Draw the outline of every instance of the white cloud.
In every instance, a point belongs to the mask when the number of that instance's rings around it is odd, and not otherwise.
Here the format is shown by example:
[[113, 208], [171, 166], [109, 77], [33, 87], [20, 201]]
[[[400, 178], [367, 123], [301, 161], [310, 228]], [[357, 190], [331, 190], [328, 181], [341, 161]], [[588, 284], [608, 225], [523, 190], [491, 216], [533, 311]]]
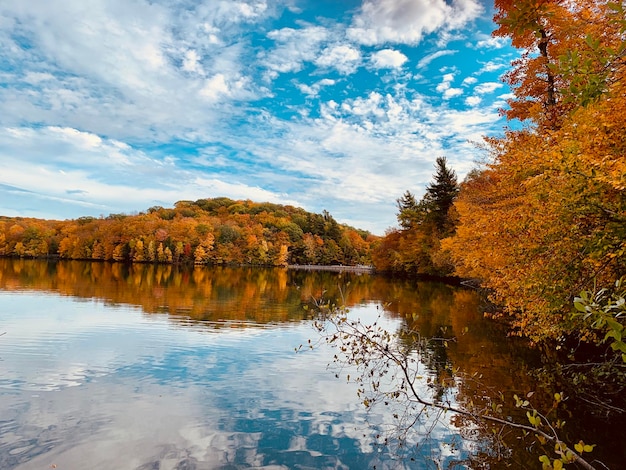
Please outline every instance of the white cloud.
[[372, 115], [380, 117], [384, 116], [385, 112], [381, 106], [384, 102], [383, 96], [377, 92], [372, 92], [365, 98], [358, 98], [344, 102], [342, 105], [341, 109], [355, 115], [363, 116], [366, 115]]
[[39, 84], [43, 82], [50, 81], [54, 80], [55, 78], [52, 74], [48, 73], [34, 72], [27, 72], [23, 80], [28, 83], [35, 85]]
[[328, 68], [334, 68], [342, 74], [350, 74], [355, 72], [359, 65], [361, 60], [361, 54], [359, 50], [349, 45], [335, 45], [337, 46], [328, 47], [321, 51], [321, 54], [314, 61], [317, 66]]
[[462, 83], [465, 87], [466, 86], [474, 84], [478, 82], [478, 79], [475, 77], [470, 76], [465, 78]]
[[[29, 1], [7, 0], [0, 15], [5, 26], [0, 33], [0, 60], [20, 61], [22, 87], [0, 87], [0, 102], [3, 108], [0, 125], [30, 122], [87, 129], [97, 134], [145, 141], [172, 138], [188, 139], [192, 135], [220, 133], [225, 117], [235, 116], [237, 112], [230, 104], [233, 100], [254, 99], [268, 93], [260, 83], [249, 80], [251, 65], [242, 58], [249, 53], [245, 42], [229, 40], [224, 46], [219, 37], [238, 36], [242, 24], [257, 21], [270, 12], [265, 2], [243, 2], [217, 1], [194, 5], [190, 9], [173, 11], [175, 4], [126, 0], [94, 1], [87, 6], [83, 1], [69, 0], [58, 6], [42, 0]], [[197, 100], [200, 89], [210, 99]], [[221, 107], [213, 106], [219, 96]], [[19, 43], [13, 40], [14, 35], [22, 38]]]
[[206, 80], [199, 93], [202, 97], [213, 103], [227, 99], [243, 100], [251, 98], [255, 95], [250, 89], [250, 83], [248, 78], [240, 76], [227, 77], [223, 74], [219, 73]]
[[454, 88], [450, 85], [454, 80], [454, 73], [446, 73], [443, 77], [441, 82], [437, 86], [435, 90], [442, 94], [442, 98], [445, 100], [448, 100], [452, 98], [463, 94], [463, 90], [460, 88]]
[[480, 40], [476, 44], [476, 48], [481, 49], [500, 49], [504, 47], [509, 43], [508, 39], [500, 37], [490, 37], [486, 39]]
[[372, 64], [376, 68], [400, 68], [408, 59], [405, 55], [398, 51], [390, 49], [383, 49], [385, 50], [378, 51], [372, 54], [371, 59]]
[[503, 87], [503, 83], [491, 82], [486, 82], [478, 85], [474, 88], [474, 92], [478, 94], [485, 94], [492, 93], [497, 90]]
[[465, 99], [465, 103], [469, 106], [474, 107], [479, 105], [482, 101], [482, 100], [480, 97], [476, 96], [470, 96]]
[[185, 52], [182, 65], [182, 69], [185, 71], [202, 75], [204, 75], [204, 72], [200, 63], [200, 58], [198, 54], [195, 50], [189, 50]]
[[482, 65], [482, 67], [478, 73], [492, 72], [500, 70], [509, 67], [509, 65], [505, 63], [494, 61], [490, 61], [486, 63]]
[[328, 39], [329, 33], [326, 28], [314, 26], [310, 26], [302, 29], [285, 28], [278, 30], [271, 31], [267, 36], [276, 42], [276, 47], [264, 56], [262, 63], [269, 69], [271, 78], [276, 77], [278, 73], [296, 72], [301, 70], [304, 62], [313, 62], [317, 57], [324, 41]]
[[419, 69], [424, 68], [430, 64], [434, 60], [440, 57], [451, 55], [458, 53], [458, 50], [441, 50], [434, 53], [428, 55], [424, 57], [418, 62], [417, 67]]
[[464, 93], [463, 89], [458, 88], [454, 88], [450, 87], [452, 88], [448, 88], [444, 91], [442, 96], [444, 100], [448, 100], [454, 97], [462, 95]]
[[228, 27], [244, 23], [252, 23], [271, 13], [271, 6], [264, 0], [243, 1], [231, 0], [215, 0], [196, 5], [190, 8], [187, 4], [189, 14], [198, 21], [203, 22], [212, 26], [224, 26]]
[[239, 2], [232, 2], [231, 7], [235, 13], [243, 18], [248, 19], [255, 18], [261, 15], [267, 8], [267, 4], [262, 1], [257, 1], [253, 3]]
[[[130, 147], [124, 143], [113, 139], [104, 140], [100, 136], [68, 127], [49, 126], [44, 128], [37, 129], [24, 127], [0, 129], [0, 149], [2, 162], [8, 162], [12, 158], [19, 156], [21, 162], [42, 162], [42, 168], [48, 164], [59, 165], [70, 168], [78, 166], [85, 168], [112, 168], [117, 165], [129, 165], [132, 152]], [[147, 161], [142, 153], [136, 152], [134, 157], [135, 161]], [[47, 154], [47, 159], [40, 158]], [[8, 185], [11, 181], [5, 181]]]
[[230, 89], [226, 82], [225, 75], [219, 73], [206, 80], [205, 84], [199, 93], [204, 97], [212, 101], [216, 101], [222, 96], [226, 96], [230, 94]]
[[454, 79], [454, 73], [446, 73], [442, 78], [442, 83], [451, 83]]
[[334, 85], [337, 81], [330, 79], [323, 79], [317, 82], [316, 82], [310, 86], [305, 84], [295, 84], [301, 92], [309, 96], [313, 97], [318, 95], [322, 87], [326, 86], [330, 86]]
[[461, 27], [478, 16], [483, 9], [479, 1], [471, 0], [453, 0], [449, 2], [442, 0], [365, 0], [359, 12], [355, 17], [352, 25], [347, 31], [348, 37], [363, 44], [372, 45], [387, 43], [418, 44], [425, 35], [439, 30], [448, 30]]

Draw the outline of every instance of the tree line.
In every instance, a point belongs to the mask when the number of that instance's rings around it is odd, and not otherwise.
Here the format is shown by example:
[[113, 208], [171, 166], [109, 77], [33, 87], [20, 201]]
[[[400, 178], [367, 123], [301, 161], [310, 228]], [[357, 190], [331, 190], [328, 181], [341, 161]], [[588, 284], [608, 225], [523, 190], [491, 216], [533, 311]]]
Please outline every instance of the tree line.
[[112, 214], [106, 217], [83, 217], [73, 220], [58, 221], [26, 218], [0, 218], [0, 255], [27, 257], [57, 256], [66, 259], [102, 260], [125, 262], [218, 264], [236, 264], [278, 266], [293, 264], [340, 264], [353, 265], [370, 263], [370, 246], [377, 238], [368, 232], [337, 223], [330, 213], [314, 214], [297, 207], [224, 198], [213, 198], [194, 201], [178, 201], [172, 209], [156, 206], [136, 215]]

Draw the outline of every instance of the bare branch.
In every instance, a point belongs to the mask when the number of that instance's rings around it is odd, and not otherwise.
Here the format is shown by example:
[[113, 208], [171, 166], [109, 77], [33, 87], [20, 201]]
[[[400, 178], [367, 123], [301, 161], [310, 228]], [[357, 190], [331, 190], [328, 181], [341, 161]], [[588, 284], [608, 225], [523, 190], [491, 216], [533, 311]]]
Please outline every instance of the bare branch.
[[[363, 399], [364, 404], [368, 409], [383, 397], [387, 400], [394, 400], [398, 403], [405, 399], [405, 404], [411, 403], [422, 407], [413, 418], [404, 423], [406, 432], [418, 423], [422, 413], [427, 409], [435, 409], [445, 413], [449, 412], [475, 420], [495, 424], [540, 436], [546, 441], [553, 442], [558, 453], [574, 461], [587, 470], [594, 470], [593, 466], [560, 439], [558, 432], [545, 415], [539, 413], [525, 401], [519, 407], [541, 418], [540, 424], [534, 425], [511, 421], [495, 416], [484, 410], [478, 412], [454, 406], [450, 403], [424, 397], [416, 387], [424, 377], [418, 373], [420, 363], [412, 353], [424, 349], [429, 342], [414, 331], [403, 331], [417, 337], [416, 341], [408, 344], [400, 341], [400, 335], [389, 333], [375, 322], [371, 325], [365, 325], [358, 320], [349, 320], [345, 309], [325, 304], [321, 321], [316, 324], [318, 331], [325, 336], [326, 342], [338, 349], [339, 353], [335, 357], [335, 363], [342, 368], [347, 365], [356, 367], [362, 374], [353, 380], [360, 385], [359, 394]], [[381, 381], [385, 376], [389, 377], [390, 390], [386, 390], [381, 387]], [[453, 341], [454, 338], [436, 337], [436, 341]], [[370, 388], [371, 396], [366, 394], [366, 383]], [[545, 422], [546, 430], [538, 427]], [[334, 330], [329, 332], [329, 327]]]

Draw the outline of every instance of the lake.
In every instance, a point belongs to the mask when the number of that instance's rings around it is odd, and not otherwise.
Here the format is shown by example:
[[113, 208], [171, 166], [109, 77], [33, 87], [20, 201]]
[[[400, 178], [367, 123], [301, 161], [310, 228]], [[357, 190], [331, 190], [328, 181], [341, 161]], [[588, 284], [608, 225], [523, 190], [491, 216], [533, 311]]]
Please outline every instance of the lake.
[[[482, 317], [482, 300], [476, 291], [435, 283], [388, 279], [377, 275], [279, 269], [203, 267], [179, 268], [167, 265], [131, 265], [89, 262], [0, 259], [0, 412], [0, 468], [5, 469], [322, 469], [461, 468], [471, 455], [482, 455], [484, 468], [505, 466], [501, 457], [513, 468], [539, 467], [537, 449], [506, 430], [497, 430], [511, 449], [498, 448], [489, 428], [451, 414], [442, 417], [426, 416], [415, 425], [404, 450], [377, 445], [376, 437], [389, 432], [394, 423], [393, 412], [385, 407], [366, 410], [357, 396], [357, 385], [346, 380], [349, 368], [337, 372], [332, 366], [334, 350], [322, 341], [313, 324], [315, 298], [339, 299], [350, 308], [350, 316], [366, 322], [380, 321], [392, 333], [407, 325], [424, 337], [441, 336], [449, 339], [447, 347], [432, 347], [423, 364], [426, 380], [449, 374], [444, 396], [459, 408], [504, 393], [507, 397], [539, 389], [530, 371], [541, 364], [538, 354], [516, 338], [507, 338], [503, 327]], [[571, 431], [581, 438], [599, 444], [598, 456], [610, 463], [624, 461], [624, 433], [586, 417], [584, 422], [573, 423]], [[512, 403], [505, 403], [504, 414], [519, 417]], [[309, 339], [317, 346], [308, 349]]]

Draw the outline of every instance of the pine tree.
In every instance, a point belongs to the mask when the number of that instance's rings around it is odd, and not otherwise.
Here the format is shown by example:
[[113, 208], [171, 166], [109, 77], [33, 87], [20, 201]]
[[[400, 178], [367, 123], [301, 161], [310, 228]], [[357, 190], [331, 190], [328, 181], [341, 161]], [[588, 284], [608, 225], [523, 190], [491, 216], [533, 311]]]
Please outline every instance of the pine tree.
[[438, 231], [440, 236], [444, 236], [450, 233], [453, 228], [453, 223], [450, 219], [449, 215], [449, 211], [453, 204], [459, 190], [456, 173], [451, 169], [447, 167], [447, 161], [445, 157], [438, 157], [435, 164], [436, 172], [434, 176], [434, 182], [427, 186], [425, 195], [420, 202], [420, 206], [426, 213], [426, 220], [430, 221]]
[[417, 223], [418, 217], [418, 203], [412, 193], [407, 190], [402, 196], [396, 200], [399, 211], [397, 215], [398, 222], [403, 229], [409, 229]]

